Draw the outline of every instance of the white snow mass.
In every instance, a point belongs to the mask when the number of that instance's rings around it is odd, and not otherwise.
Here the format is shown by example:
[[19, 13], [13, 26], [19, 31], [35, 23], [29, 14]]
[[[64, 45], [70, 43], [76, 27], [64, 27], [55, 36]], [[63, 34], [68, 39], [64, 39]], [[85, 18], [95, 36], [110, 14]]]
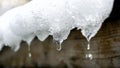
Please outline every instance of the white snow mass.
[[5, 46], [9, 46], [15, 51], [17, 51], [19, 49], [21, 41], [25, 41], [30, 45], [31, 42], [36, 35], [40, 41], [44, 41], [49, 35], [52, 35], [54, 40], [59, 42], [60, 44], [65, 40], [66, 40], [71, 30], [75, 28], [81, 29], [83, 36], [85, 36], [88, 41], [93, 37], [94, 37], [97, 32], [100, 28], [103, 22], [109, 15], [112, 9], [113, 4], [113, 0], [33, 0], [28, 3], [22, 6], [15, 8], [12, 9], [3, 14], [0, 18], [0, 51], [5, 44]]
[[0, 0], [0, 15], [1, 15], [5, 12], [11, 9], [11, 8], [15, 8], [16, 7], [24, 4], [28, 2], [29, 1], [31, 0]]

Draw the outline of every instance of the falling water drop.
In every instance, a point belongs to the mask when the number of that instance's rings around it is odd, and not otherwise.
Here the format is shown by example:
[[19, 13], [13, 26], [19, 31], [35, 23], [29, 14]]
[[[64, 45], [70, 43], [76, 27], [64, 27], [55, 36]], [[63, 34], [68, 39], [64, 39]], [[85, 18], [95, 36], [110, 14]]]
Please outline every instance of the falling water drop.
[[62, 46], [61, 45], [57, 45], [60, 47], [56, 49], [58, 50], [56, 51], [61, 51], [62, 50]]
[[28, 55], [30, 58], [32, 57], [31, 52], [29, 52]]
[[30, 46], [32, 41], [34, 37], [34, 35], [32, 35], [32, 36], [26, 39], [25, 41], [27, 42], [28, 46], [28, 57], [31, 58], [32, 57], [31, 50]]
[[87, 53], [85, 57], [89, 60], [92, 60], [93, 59], [93, 55], [94, 54], [90, 53], [91, 46], [90, 48], [90, 41], [92, 37], [91, 38], [91, 33], [86, 37], [87, 41]]
[[90, 50], [90, 43], [88, 41], [87, 50]]
[[28, 45], [28, 57], [31, 58], [32, 57], [30, 45]]
[[86, 38], [88, 43], [87, 46], [87, 50], [90, 50], [90, 44], [91, 36], [91, 32]]
[[90, 60], [94, 59], [93, 58], [93, 56], [90, 52], [89, 54], [86, 54], [86, 58]]

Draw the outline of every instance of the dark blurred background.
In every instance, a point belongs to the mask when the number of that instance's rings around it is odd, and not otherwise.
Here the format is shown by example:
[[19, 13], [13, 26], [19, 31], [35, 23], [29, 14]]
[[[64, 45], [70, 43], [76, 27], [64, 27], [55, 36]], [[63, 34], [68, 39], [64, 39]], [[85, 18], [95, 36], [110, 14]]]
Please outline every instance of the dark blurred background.
[[114, 4], [113, 9], [108, 19], [106, 20], [109, 21], [115, 21], [120, 19], [120, 0], [114, 0]]

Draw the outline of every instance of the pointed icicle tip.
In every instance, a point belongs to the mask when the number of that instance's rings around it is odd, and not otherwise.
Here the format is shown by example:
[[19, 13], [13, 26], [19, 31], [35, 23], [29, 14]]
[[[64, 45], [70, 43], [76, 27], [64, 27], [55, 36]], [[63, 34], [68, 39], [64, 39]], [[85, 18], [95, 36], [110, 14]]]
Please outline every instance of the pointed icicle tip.
[[33, 35], [32, 35], [24, 39], [24, 42], [25, 40], [30, 47], [31, 43], [35, 36]]
[[57, 51], [61, 51], [62, 49], [62, 44], [63, 40], [60, 41], [56, 40], [55, 41], [55, 42], [58, 47], [57, 46]]
[[57, 45], [59, 46], [57, 49], [57, 51], [61, 51], [62, 50], [62, 46], [61, 45]]

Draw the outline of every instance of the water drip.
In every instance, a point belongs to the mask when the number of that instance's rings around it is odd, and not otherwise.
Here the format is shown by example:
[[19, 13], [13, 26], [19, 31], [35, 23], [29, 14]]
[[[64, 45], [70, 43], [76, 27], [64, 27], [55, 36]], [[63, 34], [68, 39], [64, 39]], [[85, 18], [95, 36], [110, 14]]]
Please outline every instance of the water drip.
[[87, 46], [87, 50], [90, 50], [90, 43], [91, 37], [90, 39], [91, 35], [90, 33], [86, 38], [88, 43]]
[[57, 49], [57, 51], [61, 51], [62, 50], [62, 46], [61, 45], [57, 45], [59, 46]]
[[88, 41], [87, 50], [90, 50], [90, 43]]
[[88, 42], [87, 46], [87, 50], [86, 59], [91, 60], [93, 59], [93, 56], [91, 52], [90, 54], [90, 48], [91, 50], [90, 46], [91, 34], [87, 36], [87, 42]]
[[93, 58], [93, 56], [90, 52], [89, 54], [86, 54], [86, 58], [90, 60], [94, 59]]
[[29, 52], [28, 55], [30, 58], [32, 57], [31, 52]]
[[31, 58], [32, 57], [30, 45], [28, 45], [28, 57]]
[[93, 58], [92, 52], [91, 54], [90, 51], [90, 43], [88, 42], [87, 48], [87, 52], [86, 57], [88, 60], [92, 60]]
[[62, 44], [61, 46], [62, 42], [63, 41], [55, 41], [55, 42], [58, 47], [57, 46], [57, 51], [61, 51], [62, 49]]
[[87, 46], [87, 50], [90, 50], [90, 41], [92, 37], [92, 33], [89, 33], [86, 37], [88, 43]]

